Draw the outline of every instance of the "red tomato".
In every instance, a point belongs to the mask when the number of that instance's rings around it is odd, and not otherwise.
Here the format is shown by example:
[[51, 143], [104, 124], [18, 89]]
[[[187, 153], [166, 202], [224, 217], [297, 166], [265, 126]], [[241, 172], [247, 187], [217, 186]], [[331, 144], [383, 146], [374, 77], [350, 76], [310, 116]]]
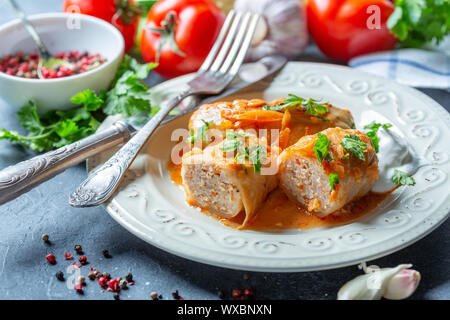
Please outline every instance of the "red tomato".
[[63, 11], [68, 12], [74, 12], [74, 11], [99, 18], [108, 22], [115, 26], [123, 35], [125, 42], [125, 51], [130, 50], [134, 45], [138, 22], [139, 8], [134, 4], [134, 0], [127, 1], [115, 0], [64, 0]]
[[[159, 0], [150, 10], [147, 17], [146, 26], [142, 32], [141, 45], [141, 50], [143, 58], [148, 62], [158, 62], [159, 66], [154, 70], [164, 77], [170, 78], [197, 71], [208, 54], [217, 37], [225, 18], [224, 13], [214, 4], [212, 0]], [[175, 40], [171, 46], [170, 39]], [[161, 26], [166, 23], [166, 28]], [[165, 42], [160, 43], [164, 38]]]
[[386, 22], [394, 9], [393, 3], [388, 0], [308, 0], [306, 9], [307, 15], [308, 29], [316, 44], [324, 54], [330, 58], [342, 61], [347, 61], [356, 56], [378, 51], [389, 50], [393, 48], [397, 40], [387, 27]]

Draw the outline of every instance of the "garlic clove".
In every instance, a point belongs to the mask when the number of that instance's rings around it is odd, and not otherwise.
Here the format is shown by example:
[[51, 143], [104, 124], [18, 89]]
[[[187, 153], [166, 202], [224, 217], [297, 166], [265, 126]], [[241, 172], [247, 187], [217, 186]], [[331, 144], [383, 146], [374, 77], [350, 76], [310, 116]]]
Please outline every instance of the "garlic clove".
[[368, 283], [370, 282], [370, 278], [371, 274], [365, 274], [359, 276], [352, 280], [348, 282], [339, 290], [337, 300], [379, 300], [381, 297], [381, 293], [379, 289], [368, 289]]
[[266, 19], [262, 16], [260, 16], [251, 42], [251, 46], [256, 46], [259, 44], [267, 37], [269, 30]]
[[412, 295], [418, 287], [421, 277], [420, 273], [418, 271], [410, 269], [403, 269], [398, 273], [391, 279], [383, 296], [387, 299], [396, 300], [406, 299]]
[[348, 282], [339, 290], [337, 298], [339, 300], [380, 300], [386, 292], [390, 282], [395, 276], [403, 270], [411, 267], [413, 265], [407, 264], [403, 264], [394, 268], [372, 269], [369, 273], [359, 276]]

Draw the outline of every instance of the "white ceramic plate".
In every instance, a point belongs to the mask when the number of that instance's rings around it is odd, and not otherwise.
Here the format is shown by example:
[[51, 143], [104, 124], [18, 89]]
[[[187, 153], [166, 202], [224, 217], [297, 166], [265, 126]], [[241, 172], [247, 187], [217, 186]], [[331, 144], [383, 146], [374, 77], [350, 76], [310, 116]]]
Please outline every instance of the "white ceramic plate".
[[[131, 232], [149, 243], [174, 254], [200, 262], [228, 268], [259, 271], [290, 272], [329, 269], [358, 263], [386, 255], [412, 244], [432, 231], [448, 217], [450, 209], [449, 181], [450, 157], [448, 138], [450, 134], [450, 115], [441, 106], [425, 95], [415, 90], [375, 76], [355, 71], [348, 68], [324, 64], [290, 62], [265, 90], [236, 95], [243, 98], [262, 97], [268, 100], [283, 97], [292, 92], [304, 97], [320, 98], [352, 111], [357, 124], [361, 121], [361, 113], [368, 110], [374, 111], [388, 119], [419, 155], [430, 163], [415, 174], [416, 186], [398, 188], [392, 196], [372, 212], [353, 223], [334, 227], [276, 232], [239, 231], [225, 226], [186, 204], [184, 192], [172, 183], [166, 166], [174, 142], [170, 141], [172, 129], [186, 128], [188, 116], [181, 117], [160, 128], [153, 136], [149, 144], [147, 154], [140, 157], [117, 195], [106, 205], [106, 209], [113, 218]], [[186, 76], [157, 86], [153, 88], [155, 103], [180, 90], [190, 76]], [[105, 161], [111, 152], [96, 156], [89, 161], [90, 169]]]

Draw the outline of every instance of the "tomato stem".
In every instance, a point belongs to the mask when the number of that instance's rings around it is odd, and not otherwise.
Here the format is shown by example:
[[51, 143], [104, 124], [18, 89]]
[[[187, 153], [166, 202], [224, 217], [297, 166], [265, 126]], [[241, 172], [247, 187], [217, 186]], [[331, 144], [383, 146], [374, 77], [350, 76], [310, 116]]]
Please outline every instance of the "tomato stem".
[[170, 11], [166, 16], [164, 20], [161, 24], [161, 28], [157, 28], [145, 27], [147, 29], [154, 32], [160, 34], [160, 37], [158, 47], [158, 51], [156, 57], [156, 62], [159, 62], [160, 55], [163, 47], [167, 43], [172, 51], [180, 56], [184, 57], [185, 53], [180, 50], [177, 44], [175, 39], [175, 35], [176, 19], [177, 19], [176, 12]]

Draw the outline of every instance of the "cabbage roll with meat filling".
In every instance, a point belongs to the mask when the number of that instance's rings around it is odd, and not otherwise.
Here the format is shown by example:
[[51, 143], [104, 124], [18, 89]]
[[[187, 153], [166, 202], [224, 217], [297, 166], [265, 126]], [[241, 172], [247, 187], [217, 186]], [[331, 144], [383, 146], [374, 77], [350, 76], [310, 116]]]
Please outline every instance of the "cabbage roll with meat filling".
[[233, 131], [228, 131], [226, 139], [219, 143], [209, 145], [204, 149], [196, 148], [183, 155], [181, 173], [183, 184], [187, 197], [187, 203], [201, 208], [225, 218], [231, 218], [238, 215], [241, 211], [245, 211], [245, 219], [243, 225], [250, 220], [270, 191], [277, 187], [278, 179], [276, 174], [268, 175], [261, 174], [262, 167], [275, 163], [280, 151], [267, 146], [267, 142], [262, 139]]
[[279, 137], [279, 146], [283, 149], [297, 142], [302, 136], [316, 133], [330, 127], [353, 128], [354, 122], [350, 111], [338, 108], [328, 103], [321, 104], [317, 100], [311, 99], [306, 99], [290, 94], [288, 98], [278, 100], [268, 103], [261, 99], [243, 100], [235, 100], [231, 102], [219, 102], [211, 104], [206, 104], [202, 106], [194, 112], [190, 119], [189, 126], [189, 130], [194, 133], [204, 130], [206, 126], [210, 129], [217, 129], [223, 132], [227, 130], [250, 129], [256, 130], [258, 135], [259, 129], [267, 129], [269, 144], [272, 143], [270, 137], [270, 129], [276, 129], [280, 131]]
[[302, 137], [298, 142], [284, 150], [278, 158], [279, 166], [280, 186], [290, 199], [303, 205], [310, 211], [321, 217], [328, 215], [341, 208], [348, 203], [367, 194], [372, 189], [379, 176], [378, 161], [374, 147], [369, 137], [365, 134], [357, 130], [337, 128], [330, 128], [315, 134]]

